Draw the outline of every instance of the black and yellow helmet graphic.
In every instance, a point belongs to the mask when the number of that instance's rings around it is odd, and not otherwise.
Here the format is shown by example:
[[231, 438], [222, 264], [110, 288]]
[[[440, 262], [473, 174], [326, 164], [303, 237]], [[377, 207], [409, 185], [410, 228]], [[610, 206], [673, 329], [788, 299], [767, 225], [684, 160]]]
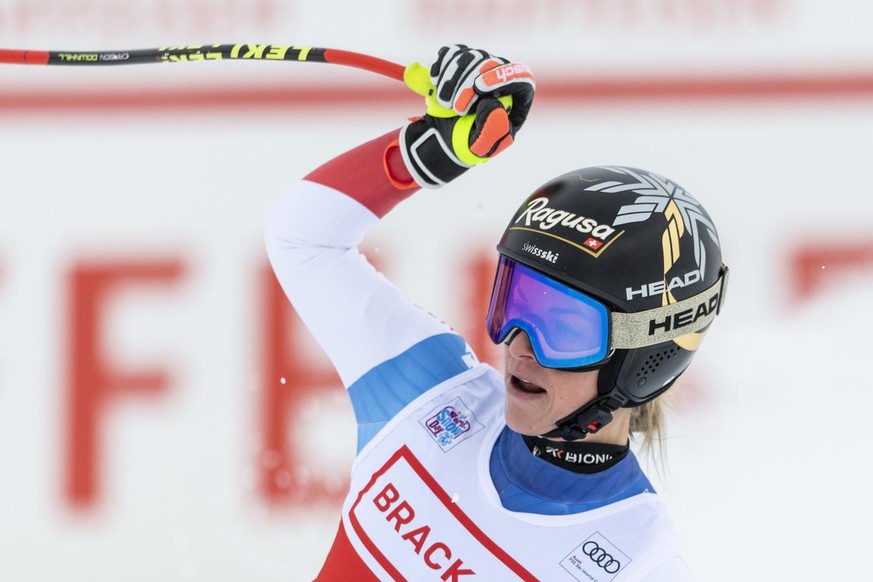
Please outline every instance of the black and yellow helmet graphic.
[[[607, 166], [580, 169], [555, 178], [537, 189], [516, 211], [498, 245], [498, 252], [598, 299], [617, 313], [661, 313], [647, 322], [651, 330], [680, 326], [703, 315], [712, 317], [711, 308], [721, 309], [728, 269], [723, 265], [718, 232], [704, 207], [681, 186], [657, 174], [631, 167]], [[633, 349], [617, 350], [600, 369], [600, 394], [619, 392], [624, 406], [641, 405], [666, 390], [686, 368], [709, 326], [701, 330]], [[712, 304], [695, 310], [671, 311], [669, 307], [709, 291]], [[647, 330], [618, 330], [643, 335]]]

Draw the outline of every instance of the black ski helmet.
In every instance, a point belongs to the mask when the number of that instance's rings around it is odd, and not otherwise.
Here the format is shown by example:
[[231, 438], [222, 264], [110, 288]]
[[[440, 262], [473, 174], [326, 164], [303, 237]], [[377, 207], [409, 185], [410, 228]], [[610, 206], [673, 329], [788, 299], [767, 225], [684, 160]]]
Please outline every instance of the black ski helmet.
[[612, 166], [586, 168], [564, 174], [541, 186], [522, 203], [507, 227], [497, 247], [500, 254], [581, 291], [604, 303], [624, 324], [613, 336], [630, 337], [629, 349], [616, 349], [599, 365], [598, 398], [557, 423], [559, 428], [545, 436], [560, 436], [570, 440], [598, 430], [610, 420], [615, 409], [642, 405], [666, 391], [687, 367], [724, 298], [728, 271], [722, 260], [717, 230], [703, 206], [679, 185], [654, 173], [629, 167]]

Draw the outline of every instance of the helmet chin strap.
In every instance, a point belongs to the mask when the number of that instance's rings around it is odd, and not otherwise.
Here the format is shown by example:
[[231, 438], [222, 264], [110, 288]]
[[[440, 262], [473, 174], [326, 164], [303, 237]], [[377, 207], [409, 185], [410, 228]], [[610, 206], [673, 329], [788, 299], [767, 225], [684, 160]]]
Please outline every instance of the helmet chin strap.
[[540, 436], [547, 438], [561, 438], [566, 441], [583, 440], [587, 435], [596, 433], [613, 419], [613, 412], [628, 402], [628, 398], [621, 394], [617, 387], [603, 395], [598, 397], [584, 405], [572, 413], [556, 421], [557, 428]]

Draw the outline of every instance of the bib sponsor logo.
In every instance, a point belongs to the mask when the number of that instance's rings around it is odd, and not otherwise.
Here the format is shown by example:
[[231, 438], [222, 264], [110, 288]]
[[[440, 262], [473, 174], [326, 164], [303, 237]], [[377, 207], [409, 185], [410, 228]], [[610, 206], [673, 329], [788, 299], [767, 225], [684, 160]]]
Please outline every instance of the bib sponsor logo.
[[407, 447], [403, 446], [370, 478], [366, 486], [360, 491], [347, 516], [351, 529], [373, 558], [392, 580], [439, 580], [447, 582], [537, 581], [531, 574], [482, 532], [445, 490], [436, 481]]
[[436, 409], [419, 421], [444, 452], [449, 450], [474, 434], [485, 427], [476, 421], [474, 414], [469, 410], [460, 398], [456, 398], [448, 404]]
[[580, 582], [608, 582], [614, 579], [626, 566], [632, 560], [599, 532], [595, 532], [560, 562], [561, 566]]

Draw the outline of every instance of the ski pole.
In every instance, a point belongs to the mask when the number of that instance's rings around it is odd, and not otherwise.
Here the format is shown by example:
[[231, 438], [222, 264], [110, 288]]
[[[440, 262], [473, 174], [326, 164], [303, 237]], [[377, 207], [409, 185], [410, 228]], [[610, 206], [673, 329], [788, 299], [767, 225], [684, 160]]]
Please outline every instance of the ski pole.
[[0, 49], [0, 64], [90, 66], [105, 66], [202, 61], [239, 60], [309, 62], [335, 64], [366, 70], [403, 82], [415, 92], [426, 96], [431, 86], [427, 68], [417, 62], [405, 67], [396, 63], [361, 53], [336, 49], [269, 44], [213, 44], [165, 47], [149, 49], [102, 51], [57, 51], [10, 49]]

